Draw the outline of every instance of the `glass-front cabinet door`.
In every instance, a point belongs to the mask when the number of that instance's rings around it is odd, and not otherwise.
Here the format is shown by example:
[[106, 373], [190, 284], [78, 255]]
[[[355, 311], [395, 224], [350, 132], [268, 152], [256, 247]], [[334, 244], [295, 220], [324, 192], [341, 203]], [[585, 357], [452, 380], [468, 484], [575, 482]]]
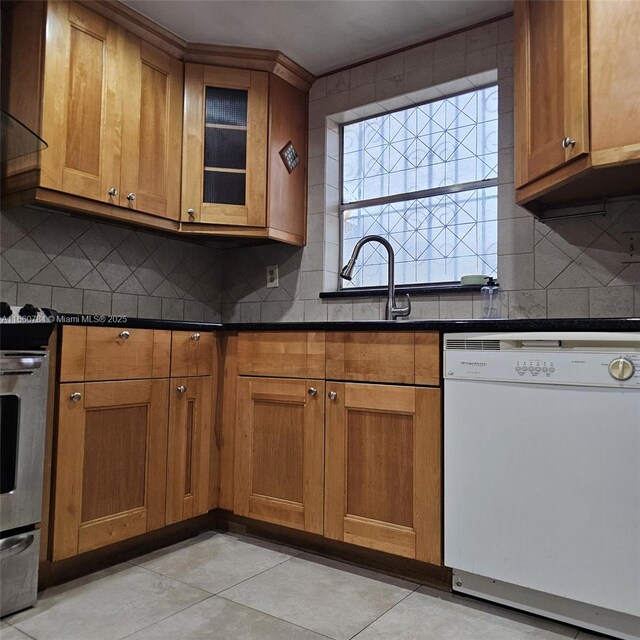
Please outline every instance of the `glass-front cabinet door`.
[[257, 227], [266, 226], [266, 182], [268, 107], [268, 73], [187, 63], [185, 70], [185, 113], [183, 174], [182, 221]]

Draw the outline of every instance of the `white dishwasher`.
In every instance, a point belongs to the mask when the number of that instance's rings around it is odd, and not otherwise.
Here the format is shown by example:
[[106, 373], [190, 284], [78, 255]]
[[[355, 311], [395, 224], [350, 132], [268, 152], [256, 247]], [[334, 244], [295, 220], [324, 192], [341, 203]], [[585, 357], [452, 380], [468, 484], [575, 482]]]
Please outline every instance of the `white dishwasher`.
[[510, 333], [444, 335], [444, 546], [445, 564], [453, 569], [453, 589], [625, 639], [640, 639], [640, 333]]

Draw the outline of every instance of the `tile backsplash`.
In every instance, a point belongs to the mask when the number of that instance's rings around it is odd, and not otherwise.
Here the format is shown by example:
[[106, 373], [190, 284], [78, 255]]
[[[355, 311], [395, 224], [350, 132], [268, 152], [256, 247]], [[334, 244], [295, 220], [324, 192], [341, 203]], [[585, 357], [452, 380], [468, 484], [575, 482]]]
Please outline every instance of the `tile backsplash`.
[[216, 249], [146, 231], [139, 231], [46, 210], [22, 207], [0, 213], [1, 262], [0, 267], [1, 299], [12, 304], [29, 302], [38, 306], [50, 307], [64, 313], [107, 314], [178, 320], [220, 321], [220, 254]]
[[[498, 278], [503, 289], [503, 318], [614, 317], [640, 316], [640, 263], [625, 263], [620, 240], [621, 231], [640, 231], [640, 199], [608, 202], [607, 215], [543, 223], [515, 204], [513, 177], [513, 98], [512, 19], [508, 18], [316, 80], [310, 93], [308, 243], [303, 249], [277, 244], [222, 250], [147, 231], [135, 231], [83, 218], [25, 207], [0, 214], [2, 299], [11, 303], [27, 301], [62, 311], [174, 319], [249, 322], [359, 320], [382, 319], [385, 305], [383, 298], [326, 300], [318, 298], [320, 291], [338, 289], [339, 251], [338, 193], [339, 123], [497, 81], [499, 89], [498, 245]], [[478, 294], [412, 296], [412, 318], [470, 318], [482, 315]], [[266, 289], [266, 265], [278, 264], [280, 287]]]
[[[222, 321], [293, 320], [297, 321], [378, 319], [384, 317], [384, 299], [317, 299], [321, 290], [337, 290], [339, 265], [338, 172], [340, 123], [496, 82], [499, 90], [498, 187], [498, 278], [503, 289], [503, 317], [514, 318], [640, 316], [640, 263], [625, 264], [619, 236], [622, 231], [640, 230], [640, 196], [634, 201], [608, 202], [606, 217], [578, 218], [544, 224], [515, 204], [514, 178], [513, 57], [512, 18], [508, 18], [321, 78], [314, 83], [310, 95], [308, 243], [304, 250], [263, 247], [231, 251], [227, 260], [238, 268], [223, 272]], [[466, 318], [482, 316], [478, 294], [412, 295], [412, 318]], [[287, 279], [279, 289], [265, 288], [264, 266], [277, 263]]]

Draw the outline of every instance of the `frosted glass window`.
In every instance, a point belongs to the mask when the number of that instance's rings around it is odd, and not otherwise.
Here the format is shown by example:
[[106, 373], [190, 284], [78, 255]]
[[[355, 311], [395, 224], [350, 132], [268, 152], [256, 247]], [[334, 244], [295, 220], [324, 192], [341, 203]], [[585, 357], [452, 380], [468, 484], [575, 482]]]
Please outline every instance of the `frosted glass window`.
[[[380, 235], [390, 241], [396, 253], [396, 279], [399, 284], [413, 284], [457, 281], [465, 274], [496, 275], [497, 251], [497, 191], [498, 133], [497, 86], [489, 86], [343, 126], [341, 223], [342, 227], [342, 265], [348, 259], [356, 242], [365, 235]], [[343, 288], [386, 285], [387, 271], [386, 253], [378, 244], [367, 244], [361, 253], [351, 282], [342, 281]]]

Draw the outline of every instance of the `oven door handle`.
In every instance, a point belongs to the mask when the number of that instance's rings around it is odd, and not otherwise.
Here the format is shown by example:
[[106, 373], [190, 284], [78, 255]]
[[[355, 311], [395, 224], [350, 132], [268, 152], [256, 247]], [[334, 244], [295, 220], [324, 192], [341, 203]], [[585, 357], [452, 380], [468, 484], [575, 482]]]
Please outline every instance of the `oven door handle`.
[[38, 372], [42, 367], [44, 363], [44, 356], [7, 356], [3, 354], [4, 357], [0, 358], [0, 371], [2, 375], [23, 375], [27, 374], [31, 375]]
[[3, 560], [16, 555], [26, 550], [34, 543], [35, 537], [33, 533], [28, 533], [0, 540], [0, 558]]

